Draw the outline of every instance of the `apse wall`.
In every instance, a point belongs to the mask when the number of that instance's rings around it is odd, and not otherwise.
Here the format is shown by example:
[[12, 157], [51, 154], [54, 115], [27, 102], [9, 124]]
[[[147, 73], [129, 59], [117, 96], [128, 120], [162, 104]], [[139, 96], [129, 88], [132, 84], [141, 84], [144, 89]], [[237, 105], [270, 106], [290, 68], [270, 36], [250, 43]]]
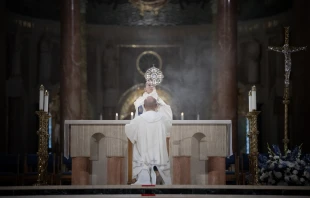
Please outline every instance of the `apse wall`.
[[[199, 112], [200, 119], [210, 119], [212, 115], [212, 84], [219, 80], [211, 78], [214, 66], [214, 51], [213, 46], [215, 35], [213, 24], [205, 25], [155, 27], [151, 26], [122, 26], [86, 25], [88, 97], [88, 102], [92, 119], [98, 119], [101, 112], [104, 119], [114, 119], [115, 115], [120, 109], [119, 101], [123, 94], [137, 85], [144, 82], [142, 73], [154, 63], [157, 67], [161, 66], [165, 77], [161, 86], [172, 96], [169, 102], [174, 107], [174, 119], [180, 119], [180, 113], [184, 112], [186, 120], [196, 119]], [[55, 118], [59, 115], [58, 101], [60, 73], [60, 26], [58, 22], [31, 18], [10, 13], [9, 19], [8, 76], [8, 102], [10, 110], [18, 107], [19, 111], [10, 111], [8, 134], [12, 152], [36, 152], [36, 140], [37, 120], [34, 114], [38, 105], [38, 89], [40, 84], [44, 84], [51, 93], [51, 106], [55, 108], [52, 113]], [[260, 149], [264, 150], [267, 142], [282, 142], [282, 124], [281, 101], [283, 86], [283, 57], [275, 56], [267, 51], [268, 45], [275, 45], [279, 46], [283, 44], [283, 31], [282, 26], [288, 24], [290, 12], [271, 17], [242, 22], [238, 24], [238, 64], [238, 85], [239, 101], [238, 105], [239, 125], [238, 136], [240, 149], [245, 152], [246, 124], [245, 114], [247, 110], [247, 92], [253, 84], [257, 85], [258, 106], [262, 111], [259, 122], [260, 138]]]

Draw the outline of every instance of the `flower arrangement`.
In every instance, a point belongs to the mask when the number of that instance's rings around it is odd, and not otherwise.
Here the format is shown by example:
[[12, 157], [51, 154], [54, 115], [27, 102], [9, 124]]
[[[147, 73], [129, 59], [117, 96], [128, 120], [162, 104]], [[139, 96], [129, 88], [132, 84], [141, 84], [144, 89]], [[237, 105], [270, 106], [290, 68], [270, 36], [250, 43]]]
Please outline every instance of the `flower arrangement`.
[[286, 153], [282, 154], [278, 146], [276, 145], [272, 145], [272, 151], [268, 144], [268, 152], [269, 156], [263, 155], [260, 154], [258, 158], [259, 176], [259, 180], [261, 184], [270, 185], [283, 185], [302, 186], [306, 186], [310, 185], [310, 155], [308, 154], [302, 157], [301, 150], [301, 145], [295, 147], [292, 151], [288, 150]]

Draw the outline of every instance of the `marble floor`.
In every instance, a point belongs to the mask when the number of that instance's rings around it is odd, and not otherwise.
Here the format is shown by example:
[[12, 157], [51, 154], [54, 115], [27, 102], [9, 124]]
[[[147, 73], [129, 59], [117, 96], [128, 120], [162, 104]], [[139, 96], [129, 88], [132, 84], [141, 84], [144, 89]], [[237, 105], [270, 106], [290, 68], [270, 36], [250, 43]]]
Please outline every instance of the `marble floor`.
[[119, 198], [128, 197], [132, 198], [141, 197], [155, 197], [153, 196], [164, 198], [195, 198], [200, 197], [217, 198], [221, 197], [228, 198], [259, 197], [263, 198], [290, 197], [310, 197], [310, 187], [286, 186], [252, 186], [248, 185], [244, 186], [240, 185], [237, 186], [233, 185], [206, 185], [202, 186], [196, 185], [182, 185], [160, 186], [146, 186], [112, 185], [100, 185], [78, 186], [66, 186], [18, 186], [0, 187], [0, 197], [35, 197], [54, 198], [59, 197], [78, 198], [85, 197], [89, 198], [94, 197], [98, 198], [101, 197], [108, 197]]

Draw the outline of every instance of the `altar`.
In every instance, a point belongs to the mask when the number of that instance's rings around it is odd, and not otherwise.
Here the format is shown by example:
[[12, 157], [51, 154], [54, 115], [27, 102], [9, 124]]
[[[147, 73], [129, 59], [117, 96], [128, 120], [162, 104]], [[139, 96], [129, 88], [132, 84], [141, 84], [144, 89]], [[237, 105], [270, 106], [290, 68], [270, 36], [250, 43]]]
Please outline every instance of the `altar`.
[[[132, 175], [132, 145], [125, 135], [125, 124], [129, 124], [130, 120], [65, 120], [64, 138], [65, 142], [64, 149], [64, 157], [72, 156], [72, 185], [119, 185], [130, 183]], [[173, 184], [201, 185], [214, 184], [225, 184], [225, 157], [232, 155], [231, 120], [174, 120], [172, 123], [172, 129], [170, 133], [170, 137], [167, 137], [167, 145], [171, 166], [171, 175]]]

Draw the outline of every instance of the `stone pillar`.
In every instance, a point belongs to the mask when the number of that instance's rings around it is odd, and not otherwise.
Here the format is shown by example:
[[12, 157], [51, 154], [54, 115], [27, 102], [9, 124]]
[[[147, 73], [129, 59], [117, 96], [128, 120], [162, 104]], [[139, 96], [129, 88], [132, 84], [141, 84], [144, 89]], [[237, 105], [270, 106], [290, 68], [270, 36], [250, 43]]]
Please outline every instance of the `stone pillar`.
[[80, 26], [81, 30], [81, 119], [85, 120], [90, 119], [89, 106], [88, 107], [89, 102], [88, 97], [87, 78], [87, 42], [86, 37], [87, 39], [86, 24], [86, 16], [87, 0], [80, 0], [81, 6], [80, 4], [81, 9], [80, 10], [81, 18], [81, 22]]
[[191, 184], [191, 175], [190, 156], [176, 156], [174, 157], [173, 158], [173, 179], [172, 183], [173, 185], [178, 184], [184, 185], [185, 184]]
[[108, 157], [107, 160], [107, 184], [110, 185], [116, 185], [125, 184], [124, 175], [124, 157]]
[[[60, 104], [61, 126], [64, 126], [64, 120], [77, 120], [81, 119], [81, 77], [80, 73], [81, 59], [81, 45], [80, 22], [80, 0], [62, 0], [61, 32], [61, 71], [60, 94]], [[61, 127], [61, 149], [63, 152], [64, 140], [64, 134], [63, 127]]]
[[[215, 44], [216, 52], [216, 61], [214, 67], [213, 74], [214, 78], [212, 83], [213, 85], [213, 100], [212, 119], [217, 120], [232, 120], [232, 142], [233, 152], [237, 152], [238, 147], [237, 136], [237, 60], [237, 0], [217, 0], [217, 11], [216, 40]], [[221, 169], [222, 165], [217, 166], [216, 164], [220, 160], [216, 157], [210, 157], [208, 161], [209, 165], [209, 169], [208, 182], [210, 185], [215, 184], [225, 184], [225, 165], [223, 170]], [[212, 164], [215, 164], [214, 169], [212, 169]], [[215, 169], [220, 167], [220, 170]]]
[[225, 165], [225, 157], [209, 157], [208, 162], [208, 185], [222, 185], [226, 184]]
[[89, 157], [72, 157], [72, 185], [89, 185], [89, 180], [90, 174], [89, 176], [90, 164]]
[[236, 14], [237, 6], [237, 0], [217, 0], [217, 13], [216, 40], [215, 46], [216, 48], [216, 62], [214, 68], [213, 91], [213, 105], [212, 116], [214, 120], [232, 120], [232, 126], [233, 128], [232, 133], [233, 151], [237, 153], [237, 100], [237, 32], [237, 12]]
[[0, 18], [1, 24], [3, 25], [1, 29], [0, 40], [1, 45], [0, 46], [0, 61], [1, 66], [0, 75], [0, 86], [3, 90], [0, 99], [1, 97], [0, 104], [0, 110], [4, 116], [0, 123], [2, 128], [1, 127], [0, 137], [1, 135], [0, 142], [0, 152], [4, 153], [8, 152], [8, 144], [7, 139], [8, 141], [7, 121], [8, 117], [7, 110], [7, 92], [6, 73], [7, 64], [6, 60], [7, 54], [6, 56], [7, 47], [6, 49], [7, 43], [6, 44], [7, 30], [7, 19], [6, 14], [7, 16], [6, 6], [6, 2], [5, 1], [1, 1], [0, 12], [4, 14]]
[[309, 127], [310, 101], [309, 99], [310, 95], [309, 91], [310, 87], [310, 80], [309, 76], [310, 72], [309, 62], [310, 52], [310, 36], [309, 38], [310, 30], [309, 24], [310, 22], [310, 15], [309, 11], [310, 7], [310, 2], [306, 0], [299, 0], [297, 1], [293, 1], [293, 18], [292, 25], [290, 29], [292, 38], [289, 45], [298, 47], [303, 46], [308, 46], [306, 51], [302, 51], [294, 53], [292, 53], [292, 64], [291, 83], [292, 87], [291, 92], [291, 102], [288, 107], [292, 110], [292, 130], [290, 130], [290, 147], [292, 148], [303, 143], [302, 147], [303, 153], [310, 153], [310, 144], [305, 144], [310, 137]]

